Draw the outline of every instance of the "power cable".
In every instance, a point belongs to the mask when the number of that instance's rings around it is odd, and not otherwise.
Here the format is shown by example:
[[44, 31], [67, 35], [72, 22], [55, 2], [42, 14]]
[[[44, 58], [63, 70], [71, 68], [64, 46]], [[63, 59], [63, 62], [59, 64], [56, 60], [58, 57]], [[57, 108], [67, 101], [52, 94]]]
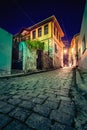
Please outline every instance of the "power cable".
[[65, 33], [66, 39], [68, 39], [66, 31], [62, 20], [61, 18], [62, 25]]
[[60, 18], [62, 26], [65, 34], [65, 36], [68, 42], [68, 37], [64, 26], [62, 18], [61, 20]]
[[21, 5], [20, 6], [16, 0], [14, 1], [12, 1], [21, 12], [28, 18], [29, 22], [31, 21], [31, 23], [35, 24], [31, 17], [27, 14], [29, 13], [26, 13], [26, 12]]

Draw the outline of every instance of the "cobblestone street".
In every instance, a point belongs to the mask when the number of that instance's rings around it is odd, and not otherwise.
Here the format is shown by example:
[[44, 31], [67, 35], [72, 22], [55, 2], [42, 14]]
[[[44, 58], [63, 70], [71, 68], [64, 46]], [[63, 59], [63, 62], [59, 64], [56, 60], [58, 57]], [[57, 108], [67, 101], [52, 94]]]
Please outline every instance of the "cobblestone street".
[[75, 82], [73, 83], [72, 84], [71, 92], [73, 96], [72, 100], [74, 101], [76, 108], [75, 106], [76, 110], [75, 108], [76, 112], [74, 122], [76, 130], [87, 130], [87, 74], [86, 70], [85, 72], [82, 72], [82, 70], [77, 69], [75, 70], [73, 75], [76, 80], [72, 80]]
[[0, 130], [74, 130], [75, 107], [73, 102], [70, 97], [70, 90], [72, 86], [72, 81], [73, 73], [72, 69], [68, 68], [63, 68], [65, 69], [61, 69], [42, 73], [30, 75], [23, 77], [18, 77], [6, 79], [0, 79]]

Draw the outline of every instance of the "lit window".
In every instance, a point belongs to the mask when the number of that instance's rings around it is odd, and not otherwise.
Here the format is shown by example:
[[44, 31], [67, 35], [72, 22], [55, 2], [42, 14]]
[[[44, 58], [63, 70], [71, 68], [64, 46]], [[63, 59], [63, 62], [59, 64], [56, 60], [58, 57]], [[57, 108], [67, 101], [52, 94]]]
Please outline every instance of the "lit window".
[[42, 28], [39, 28], [38, 31], [38, 36], [39, 38], [42, 34]]
[[44, 33], [45, 35], [48, 34], [48, 25], [45, 25], [44, 28]]
[[35, 29], [32, 33], [32, 39], [35, 39], [36, 37], [36, 33]]

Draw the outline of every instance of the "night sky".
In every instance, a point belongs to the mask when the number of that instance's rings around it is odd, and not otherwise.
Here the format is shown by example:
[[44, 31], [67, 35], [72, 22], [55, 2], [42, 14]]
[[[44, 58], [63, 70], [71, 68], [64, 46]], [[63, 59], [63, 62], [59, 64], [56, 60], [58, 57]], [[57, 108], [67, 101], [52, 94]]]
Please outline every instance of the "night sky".
[[12, 34], [16, 34], [18, 32], [23, 28], [31, 26], [38, 22], [39, 22], [44, 19], [52, 15], [55, 15], [61, 27], [65, 34], [64, 40], [68, 40], [70, 42], [74, 34], [79, 33], [81, 26], [82, 18], [84, 10], [85, 0], [3, 0], [1, 1], [0, 2], [0, 27], [4, 28], [6, 30]]

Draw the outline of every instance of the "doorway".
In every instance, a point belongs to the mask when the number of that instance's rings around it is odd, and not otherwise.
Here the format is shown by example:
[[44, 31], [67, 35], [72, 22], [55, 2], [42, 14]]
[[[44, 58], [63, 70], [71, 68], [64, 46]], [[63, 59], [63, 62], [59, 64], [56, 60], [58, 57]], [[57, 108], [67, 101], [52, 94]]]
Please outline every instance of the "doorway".
[[42, 57], [43, 51], [41, 50], [37, 50], [37, 69], [43, 70], [42, 69]]

